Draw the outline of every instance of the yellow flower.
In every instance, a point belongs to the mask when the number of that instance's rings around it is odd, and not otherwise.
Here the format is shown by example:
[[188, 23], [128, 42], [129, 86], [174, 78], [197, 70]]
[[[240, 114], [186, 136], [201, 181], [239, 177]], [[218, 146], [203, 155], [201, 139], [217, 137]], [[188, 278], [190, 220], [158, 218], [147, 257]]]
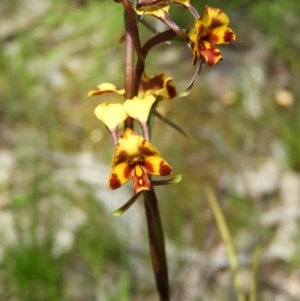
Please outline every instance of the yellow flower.
[[165, 160], [161, 158], [155, 147], [135, 132], [130, 129], [126, 129], [120, 137], [112, 160], [112, 171], [109, 177], [109, 187], [112, 189], [117, 189], [126, 183], [129, 179], [133, 178], [133, 184], [134, 192], [137, 193], [143, 190], [151, 190], [151, 184], [147, 174], [166, 176], [172, 174], [172, 168]]
[[228, 26], [229, 22], [229, 18], [224, 12], [217, 8], [212, 8], [208, 6], [205, 6], [204, 16], [195, 20], [195, 29], [190, 30], [187, 32], [192, 42], [194, 55], [193, 62], [194, 66], [198, 60], [203, 57], [207, 63], [211, 66], [215, 65], [218, 61], [222, 59], [221, 52], [217, 49], [212, 46], [222, 44], [227, 44], [235, 40], [235, 35], [233, 31]]

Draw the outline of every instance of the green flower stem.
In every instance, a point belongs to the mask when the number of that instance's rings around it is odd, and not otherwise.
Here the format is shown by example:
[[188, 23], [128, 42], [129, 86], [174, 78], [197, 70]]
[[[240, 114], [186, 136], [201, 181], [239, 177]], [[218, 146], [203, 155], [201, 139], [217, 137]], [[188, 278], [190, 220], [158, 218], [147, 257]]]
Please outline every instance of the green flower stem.
[[147, 220], [148, 233], [149, 237], [149, 242], [150, 252], [157, 290], [159, 295], [160, 301], [169, 301], [170, 299], [168, 272], [166, 255], [165, 248], [164, 235], [161, 221], [159, 211], [158, 204], [155, 192], [153, 189], [150, 191], [143, 191], [144, 199], [144, 204]]

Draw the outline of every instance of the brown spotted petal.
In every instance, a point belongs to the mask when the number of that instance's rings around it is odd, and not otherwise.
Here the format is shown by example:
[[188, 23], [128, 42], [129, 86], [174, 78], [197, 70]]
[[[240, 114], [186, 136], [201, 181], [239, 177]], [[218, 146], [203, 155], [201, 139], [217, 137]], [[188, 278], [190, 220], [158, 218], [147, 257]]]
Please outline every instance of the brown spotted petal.
[[117, 145], [112, 161], [112, 166], [113, 168], [117, 165], [123, 162], [127, 162], [130, 158], [137, 158], [140, 156], [160, 155], [159, 154], [155, 147], [134, 131], [128, 128], [123, 133], [120, 137], [118, 141]]
[[150, 156], [146, 158], [145, 157], [145, 161], [143, 165], [148, 174], [165, 176], [168, 175], [170, 175], [172, 172], [172, 168], [165, 160], [158, 156]]
[[139, 93], [142, 94], [142, 93], [146, 93], [146, 91], [150, 91], [151, 94], [155, 96], [160, 96], [164, 99], [170, 99], [175, 97], [177, 93], [176, 88], [171, 82], [173, 81], [172, 77], [168, 77], [167, 75], [163, 73], [155, 75], [151, 77], [148, 77], [145, 72], [144, 72], [142, 76], [140, 85], [139, 89]]
[[226, 26], [221, 26], [214, 28], [210, 33], [205, 36], [205, 40], [212, 44], [210, 45], [224, 44], [228, 44], [236, 39], [236, 37], [234, 33], [231, 29]]
[[125, 184], [128, 180], [132, 178], [134, 171], [134, 166], [129, 165], [126, 161], [115, 166], [112, 171], [109, 177], [109, 187], [114, 190], [120, 187]]

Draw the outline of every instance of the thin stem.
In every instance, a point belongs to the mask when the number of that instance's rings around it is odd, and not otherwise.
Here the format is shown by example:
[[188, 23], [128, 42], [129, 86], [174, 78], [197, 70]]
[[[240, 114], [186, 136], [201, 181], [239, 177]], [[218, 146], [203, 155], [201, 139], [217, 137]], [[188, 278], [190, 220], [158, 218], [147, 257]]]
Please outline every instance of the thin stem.
[[[134, 70], [134, 47], [141, 65], [144, 65], [144, 57], [142, 53], [140, 42], [139, 33], [137, 24], [135, 16], [131, 3], [127, 0], [122, 0], [122, 1], [127, 18], [127, 21], [125, 33], [125, 42], [126, 46], [125, 63], [125, 99], [132, 99], [137, 93], [133, 88], [133, 82], [135, 77]], [[129, 128], [133, 129], [133, 119], [129, 117], [124, 121], [124, 129]]]
[[123, 4], [126, 15], [128, 19], [128, 23], [134, 46], [135, 49], [137, 53], [138, 59], [143, 62], [144, 60], [143, 54], [142, 53], [140, 41], [138, 28], [134, 12], [132, 8], [132, 6], [129, 0], [121, 0]]
[[[125, 35], [125, 71], [124, 78], [125, 84], [124, 82], [125, 90], [125, 100], [127, 99], [131, 99], [133, 98], [133, 94], [134, 72], [133, 68], [134, 64], [134, 49], [133, 40], [131, 35], [129, 23], [126, 24]], [[133, 120], [130, 116], [125, 120], [124, 125], [124, 129], [129, 128], [133, 129]]]
[[[144, 205], [146, 214], [148, 230], [150, 251], [153, 269], [160, 301], [169, 301], [170, 299], [167, 263], [164, 241], [164, 236], [159, 211], [157, 199], [153, 189], [150, 191], [144, 191]], [[125, 61], [125, 86], [126, 90], [125, 95], [126, 99], [131, 98], [139, 93], [138, 91], [142, 74], [144, 70], [145, 66], [144, 60], [149, 50], [144, 53], [143, 52], [140, 45], [139, 34], [137, 25], [131, 5], [128, 0], [121, 0], [128, 18], [125, 35], [126, 50]], [[133, 70], [134, 58], [134, 47], [138, 57], [138, 67], [135, 74]], [[127, 119], [125, 122], [125, 127], [133, 127], [133, 120]]]

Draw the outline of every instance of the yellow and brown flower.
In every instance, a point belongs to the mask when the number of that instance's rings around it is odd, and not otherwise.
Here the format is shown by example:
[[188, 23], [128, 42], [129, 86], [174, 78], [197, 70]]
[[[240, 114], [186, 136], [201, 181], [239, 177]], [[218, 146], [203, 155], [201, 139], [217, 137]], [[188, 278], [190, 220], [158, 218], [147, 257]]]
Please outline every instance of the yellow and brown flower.
[[160, 157], [159, 153], [153, 145], [135, 132], [130, 129], [126, 129], [120, 137], [118, 141], [112, 161], [112, 171], [109, 177], [109, 187], [112, 189], [116, 189], [120, 187], [133, 177], [133, 183], [134, 192], [137, 193], [143, 190], [151, 190], [151, 184], [148, 175], [159, 175], [163, 176], [172, 174], [172, 168], [165, 160]]
[[194, 55], [193, 62], [194, 66], [200, 58], [203, 57], [207, 63], [211, 66], [215, 65], [219, 60], [222, 60], [222, 56], [220, 50], [213, 47], [214, 45], [223, 44], [227, 44], [235, 40], [236, 37], [233, 31], [228, 26], [229, 22], [229, 18], [224, 12], [217, 8], [213, 8], [205, 5], [204, 15], [202, 17], [195, 20], [195, 28], [187, 32], [192, 42]]

